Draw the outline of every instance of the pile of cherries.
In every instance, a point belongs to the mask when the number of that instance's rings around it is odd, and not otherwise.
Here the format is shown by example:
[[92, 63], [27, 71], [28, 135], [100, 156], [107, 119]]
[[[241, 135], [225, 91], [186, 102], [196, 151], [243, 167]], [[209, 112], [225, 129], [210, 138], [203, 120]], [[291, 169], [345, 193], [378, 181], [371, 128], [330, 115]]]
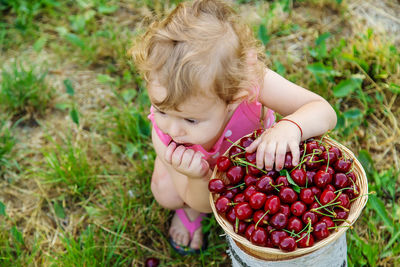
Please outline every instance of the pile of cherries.
[[294, 251], [297, 247], [304, 248], [313, 246], [315, 242], [326, 238], [344, 222], [348, 217], [351, 204], [360, 194], [359, 188], [356, 184], [356, 176], [353, 170], [353, 160], [347, 158], [338, 147], [328, 144], [321, 138], [311, 138], [300, 143], [300, 163], [296, 166], [292, 166], [292, 156], [290, 152], [286, 153], [284, 168], [280, 172], [256, 168], [256, 153], [245, 153], [245, 148], [251, 144], [263, 131], [258, 130], [253, 133], [240, 139], [241, 140], [231, 147], [226, 156], [219, 156], [216, 166], [220, 175], [226, 178], [214, 178], [210, 180], [208, 186], [215, 199], [215, 207], [218, 213], [231, 223], [234, 231], [238, 234], [245, 237], [253, 244], [264, 247], [279, 248], [284, 251]]

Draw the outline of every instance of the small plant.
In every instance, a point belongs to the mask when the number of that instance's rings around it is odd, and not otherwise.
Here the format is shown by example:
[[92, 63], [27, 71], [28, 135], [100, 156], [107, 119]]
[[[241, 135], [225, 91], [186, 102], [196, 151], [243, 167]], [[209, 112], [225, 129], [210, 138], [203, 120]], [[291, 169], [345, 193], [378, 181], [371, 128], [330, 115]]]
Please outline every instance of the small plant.
[[9, 71], [4, 68], [1, 73], [2, 81], [0, 85], [0, 101], [1, 109], [11, 114], [14, 120], [27, 116], [30, 118], [43, 115], [45, 111], [48, 107], [54, 93], [54, 89], [47, 85], [45, 81], [46, 72], [42, 70], [36, 71], [35, 67], [31, 66], [25, 69], [21, 64], [14, 63]]
[[1, 121], [0, 124], [0, 177], [2, 176], [4, 171], [10, 164], [10, 154], [15, 144], [15, 139], [12, 135], [9, 129], [6, 125], [6, 121]]
[[68, 139], [64, 145], [56, 144], [56, 147], [50, 152], [43, 152], [44, 157], [48, 165], [47, 171], [43, 171], [42, 175], [47, 183], [52, 183], [67, 186], [68, 190], [73, 194], [78, 196], [83, 195], [92, 191], [95, 185], [96, 177], [92, 168], [89, 164], [86, 152], [78, 145], [74, 145]]

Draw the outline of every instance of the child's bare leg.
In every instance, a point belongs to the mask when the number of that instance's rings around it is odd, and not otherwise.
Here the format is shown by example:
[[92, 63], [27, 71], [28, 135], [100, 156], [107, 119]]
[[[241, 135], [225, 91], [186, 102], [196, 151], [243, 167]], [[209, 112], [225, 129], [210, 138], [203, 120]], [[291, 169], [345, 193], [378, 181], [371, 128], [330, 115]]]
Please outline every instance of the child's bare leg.
[[[165, 208], [174, 210], [184, 208], [188, 218], [192, 221], [196, 219], [201, 213], [187, 206], [178, 194], [167, 170], [159, 159], [156, 157], [151, 184], [151, 190], [157, 202]], [[184, 226], [177, 214], [175, 214], [172, 220], [169, 232], [172, 239], [178, 244], [188, 246], [190, 241], [190, 247], [197, 249], [201, 248], [203, 241], [203, 235], [200, 227], [199, 229], [195, 231], [191, 243], [190, 240], [190, 235], [188, 231]]]

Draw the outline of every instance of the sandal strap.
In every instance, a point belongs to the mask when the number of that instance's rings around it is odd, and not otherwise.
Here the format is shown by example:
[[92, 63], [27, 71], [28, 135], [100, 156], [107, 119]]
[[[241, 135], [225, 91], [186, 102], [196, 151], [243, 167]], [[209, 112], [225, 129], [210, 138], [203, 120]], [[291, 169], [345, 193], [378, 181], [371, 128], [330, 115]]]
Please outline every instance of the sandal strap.
[[200, 214], [195, 220], [191, 221], [189, 219], [184, 209], [177, 209], [176, 212], [178, 216], [187, 230], [189, 231], [190, 235], [190, 239], [192, 239], [195, 231], [201, 227], [201, 223], [202, 219], [207, 215], [204, 213], [200, 213]]

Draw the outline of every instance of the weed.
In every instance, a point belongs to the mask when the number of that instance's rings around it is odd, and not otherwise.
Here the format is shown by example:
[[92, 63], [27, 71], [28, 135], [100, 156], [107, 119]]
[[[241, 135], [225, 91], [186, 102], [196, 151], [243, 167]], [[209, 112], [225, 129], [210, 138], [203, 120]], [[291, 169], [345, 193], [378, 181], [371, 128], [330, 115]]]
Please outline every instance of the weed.
[[89, 163], [86, 152], [81, 144], [73, 144], [70, 139], [66, 139], [62, 145], [55, 142], [55, 149], [51, 151], [44, 151], [43, 155], [47, 163], [46, 169], [41, 172], [41, 176], [44, 178], [44, 183], [49, 183], [60, 186], [66, 186], [71, 195], [83, 196], [93, 191], [96, 181], [96, 176], [93, 169]]
[[43, 115], [50, 106], [51, 100], [54, 94], [54, 89], [46, 83], [45, 79], [47, 72], [43, 70], [38, 70], [33, 66], [29, 66], [28, 68], [24, 68], [22, 64], [14, 63], [9, 71], [4, 68], [2, 70], [2, 81], [0, 85], [0, 101], [1, 109], [13, 115], [15, 120], [25, 116], [32, 118]]

